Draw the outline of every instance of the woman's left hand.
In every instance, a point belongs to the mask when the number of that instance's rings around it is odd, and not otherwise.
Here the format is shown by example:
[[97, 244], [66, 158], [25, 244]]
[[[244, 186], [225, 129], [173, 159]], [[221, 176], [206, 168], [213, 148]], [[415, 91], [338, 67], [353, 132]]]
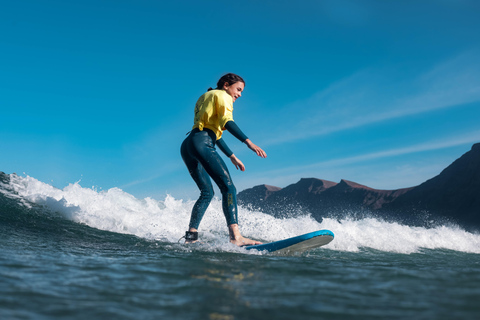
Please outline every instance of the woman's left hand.
[[230, 159], [237, 169], [237, 170], [240, 169], [241, 171], [245, 171], [245, 167], [243, 163], [233, 154], [230, 157]]

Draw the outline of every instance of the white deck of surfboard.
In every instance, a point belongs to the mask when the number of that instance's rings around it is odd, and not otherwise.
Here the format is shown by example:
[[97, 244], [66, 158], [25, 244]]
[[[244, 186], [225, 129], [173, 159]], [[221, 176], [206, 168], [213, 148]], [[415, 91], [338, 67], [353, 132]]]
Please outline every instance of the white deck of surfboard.
[[334, 234], [329, 230], [320, 230], [316, 231], [286, 239], [263, 244], [245, 247], [246, 250], [255, 250], [269, 252], [273, 252], [282, 254], [295, 253], [301, 253], [327, 244], [331, 242], [334, 238]]
[[297, 253], [301, 253], [330, 243], [333, 239], [334, 237], [328, 235], [324, 235], [322, 236], [318, 236], [314, 238], [308, 239], [310, 240], [305, 240], [296, 244], [289, 246], [285, 248], [274, 251], [276, 253], [282, 254]]

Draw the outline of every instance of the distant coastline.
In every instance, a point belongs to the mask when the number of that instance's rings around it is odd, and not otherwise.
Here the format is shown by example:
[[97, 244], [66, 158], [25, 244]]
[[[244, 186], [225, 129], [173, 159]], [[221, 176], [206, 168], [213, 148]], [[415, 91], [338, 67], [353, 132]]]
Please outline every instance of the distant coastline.
[[303, 178], [299, 181], [284, 188], [267, 185], [260, 185], [241, 191], [238, 195], [239, 204], [279, 217], [285, 217], [309, 212], [316, 219], [320, 221], [326, 217], [363, 217], [370, 216], [412, 225], [427, 226], [442, 223], [455, 223], [468, 230], [480, 230], [480, 143], [475, 143], [470, 150], [446, 168], [438, 175], [415, 187], [392, 190], [379, 190], [347, 180], [342, 180], [338, 183], [315, 178]]

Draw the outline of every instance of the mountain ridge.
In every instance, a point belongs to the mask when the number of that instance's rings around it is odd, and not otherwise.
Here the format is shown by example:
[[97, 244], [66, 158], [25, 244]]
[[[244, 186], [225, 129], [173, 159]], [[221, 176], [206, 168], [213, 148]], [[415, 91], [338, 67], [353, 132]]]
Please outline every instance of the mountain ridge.
[[279, 217], [283, 217], [307, 211], [316, 219], [320, 221], [325, 217], [343, 217], [353, 214], [358, 217], [367, 216], [374, 216], [415, 225], [422, 225], [432, 220], [453, 222], [466, 228], [480, 230], [480, 143], [475, 143], [471, 149], [444, 169], [440, 174], [414, 187], [389, 190], [376, 189], [343, 178], [339, 183], [316, 178], [302, 178], [297, 183], [291, 184], [284, 188], [272, 186], [260, 185], [240, 192], [237, 197], [240, 204]]

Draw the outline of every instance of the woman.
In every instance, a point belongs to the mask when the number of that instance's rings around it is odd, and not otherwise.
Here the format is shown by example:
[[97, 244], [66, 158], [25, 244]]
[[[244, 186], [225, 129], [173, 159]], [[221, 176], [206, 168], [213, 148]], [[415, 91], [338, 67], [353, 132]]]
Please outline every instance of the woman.
[[198, 238], [198, 227], [205, 212], [214, 195], [214, 192], [210, 177], [215, 181], [222, 194], [222, 206], [229, 230], [230, 241], [239, 246], [255, 244], [260, 244], [260, 242], [245, 238], [241, 234], [238, 226], [237, 211], [236, 190], [226, 165], [215, 149], [215, 144], [228, 157], [237, 169], [244, 171], [245, 167], [241, 161], [231, 151], [222, 138], [223, 131], [227, 130], [238, 139], [244, 143], [260, 157], [266, 158], [266, 153], [259, 147], [252, 143], [234, 122], [232, 116], [233, 104], [242, 94], [245, 84], [244, 80], [240, 76], [230, 73], [221, 77], [217, 84], [217, 89], [209, 88], [207, 92], [200, 97], [196, 103], [193, 129], [181, 145], [181, 154], [190, 174], [199, 188], [201, 193], [199, 198], [193, 207], [188, 231], [185, 236], [186, 242], [195, 242]]

